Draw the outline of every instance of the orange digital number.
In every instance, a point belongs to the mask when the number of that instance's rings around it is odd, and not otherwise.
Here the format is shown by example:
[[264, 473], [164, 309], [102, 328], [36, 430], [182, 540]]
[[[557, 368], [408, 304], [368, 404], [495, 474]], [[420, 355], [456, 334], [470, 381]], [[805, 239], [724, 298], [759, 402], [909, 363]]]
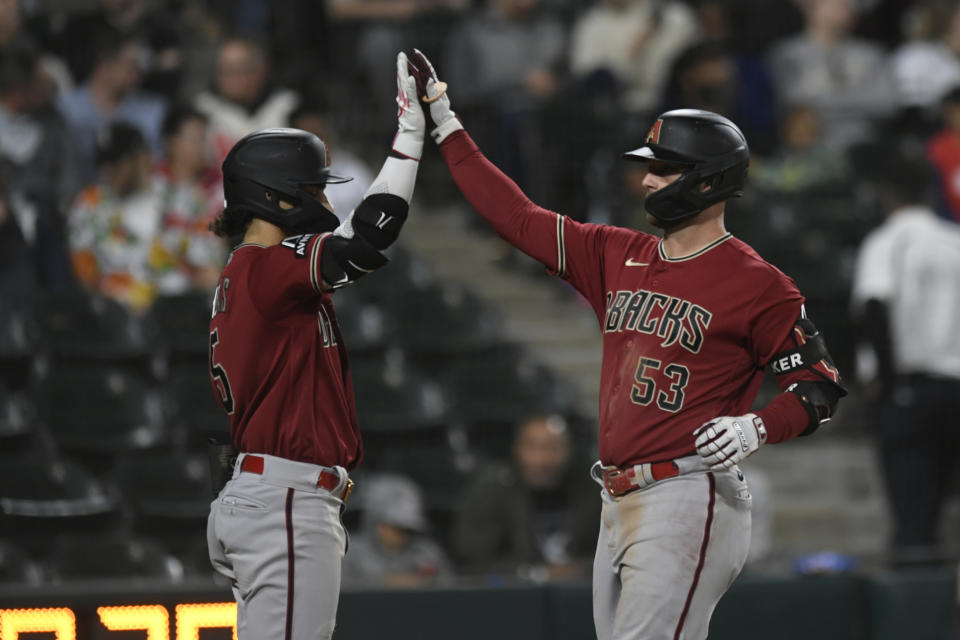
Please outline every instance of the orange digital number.
[[176, 633], [177, 640], [199, 640], [199, 629], [204, 628], [232, 628], [232, 640], [237, 640], [237, 631], [236, 627], [237, 607], [235, 602], [227, 603], [208, 603], [180, 604], [176, 606]]
[[70, 608], [56, 608], [6, 609], [0, 609], [0, 640], [17, 640], [21, 633], [29, 633], [50, 632], [54, 633], [56, 640], [76, 640], [76, 622], [74, 613]]
[[133, 605], [129, 606], [105, 606], [96, 608], [103, 626], [112, 631], [146, 630], [146, 640], [170, 640], [169, 613], [163, 605]]

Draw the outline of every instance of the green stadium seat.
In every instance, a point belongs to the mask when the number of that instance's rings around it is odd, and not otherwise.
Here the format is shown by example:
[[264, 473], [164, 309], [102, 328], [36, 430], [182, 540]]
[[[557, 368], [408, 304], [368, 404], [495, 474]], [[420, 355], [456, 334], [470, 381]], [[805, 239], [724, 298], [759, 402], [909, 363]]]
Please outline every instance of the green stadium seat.
[[147, 344], [140, 320], [117, 302], [105, 297], [75, 293], [67, 295], [62, 294], [42, 296], [36, 304], [37, 348], [57, 360], [115, 360], [148, 359], [152, 354]]
[[45, 560], [48, 575], [55, 584], [81, 580], [102, 579], [130, 580], [143, 579], [165, 582], [178, 582], [183, 579], [184, 571], [180, 561], [168, 553], [158, 544], [149, 540], [117, 533], [109, 536], [78, 536], [62, 538]]
[[351, 360], [351, 370], [360, 427], [364, 432], [380, 432], [395, 433], [437, 428], [445, 424], [446, 406], [442, 390], [437, 384], [409, 365], [395, 359], [396, 351], [384, 357], [374, 358], [355, 358]]
[[156, 299], [145, 317], [145, 332], [153, 346], [161, 350], [172, 359], [186, 358], [207, 360], [209, 348], [209, 325], [211, 317], [212, 293], [204, 292], [191, 292], [180, 295], [161, 296]]
[[205, 441], [205, 437], [225, 437], [229, 432], [230, 426], [229, 419], [217, 401], [211, 384], [208, 367], [206, 361], [185, 362], [173, 366], [162, 385], [168, 426], [194, 442]]
[[428, 361], [437, 357], [453, 357], [489, 348], [504, 342], [502, 317], [491, 307], [464, 288], [456, 286], [439, 286], [409, 291], [399, 300], [397, 305], [388, 309], [387, 314], [396, 324], [396, 340], [419, 360]]
[[165, 433], [162, 420], [162, 404], [159, 397], [141, 377], [108, 364], [92, 363], [51, 363], [47, 370], [39, 373], [30, 391], [31, 398], [37, 409], [39, 421], [49, 429], [60, 446], [69, 451], [109, 454], [124, 450], [153, 447], [163, 440]]
[[9, 446], [12, 440], [24, 437], [32, 432], [35, 426], [33, 412], [23, 392], [13, 392], [0, 382], [0, 440], [5, 446]]
[[7, 452], [0, 459], [0, 537], [12, 540], [32, 551], [45, 551], [51, 539], [65, 532], [99, 531], [114, 522], [119, 515], [117, 497], [100, 481], [75, 461], [57, 457], [53, 452], [38, 450]]
[[34, 323], [30, 313], [22, 309], [4, 308], [0, 310], [0, 383], [5, 383], [11, 387], [19, 387], [25, 384], [29, 374], [29, 367], [35, 345], [35, 333], [32, 329]]
[[36, 586], [41, 583], [43, 575], [40, 566], [32, 560], [24, 549], [7, 541], [0, 540], [0, 585]]
[[382, 351], [386, 345], [389, 331], [388, 322], [380, 305], [365, 300], [357, 296], [342, 296], [338, 295], [335, 301], [335, 312], [340, 330], [349, 354], [358, 354]]

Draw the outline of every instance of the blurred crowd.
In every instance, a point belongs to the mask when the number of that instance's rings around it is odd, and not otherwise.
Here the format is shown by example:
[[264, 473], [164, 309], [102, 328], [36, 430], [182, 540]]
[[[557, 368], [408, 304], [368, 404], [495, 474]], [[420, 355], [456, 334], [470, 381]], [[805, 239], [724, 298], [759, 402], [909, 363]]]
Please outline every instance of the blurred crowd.
[[[136, 314], [145, 314], [158, 297], [213, 289], [229, 248], [206, 230], [222, 205], [219, 163], [236, 140], [255, 129], [290, 125], [317, 133], [330, 145], [334, 170], [357, 180], [327, 193], [341, 217], [360, 201], [395, 129], [395, 52], [419, 47], [437, 61], [456, 109], [484, 151], [539, 203], [582, 220], [642, 228], [642, 164], [618, 162], [620, 153], [639, 145], [655, 114], [674, 107], [704, 108], [729, 116], [744, 129], [753, 153], [747, 197], [731, 205], [730, 229], [797, 280], [845, 375], [853, 377], [858, 338], [874, 353], [859, 358], [865, 397], [876, 413], [900, 549], [924, 557], [935, 545], [939, 510], [955, 481], [955, 465], [942, 454], [956, 449], [959, 386], [960, 352], [953, 329], [960, 318], [957, 224], [960, 220], [960, 3], [946, 0], [141, 0], [0, 1], [0, 298], [5, 306], [29, 305], [36, 293], [93, 292], [114, 299]], [[361, 532], [352, 544], [345, 573], [407, 584], [449, 576], [455, 564], [542, 578], [586, 575], [599, 503], [592, 487], [568, 483], [570, 443], [562, 420], [543, 416], [518, 427], [512, 459], [481, 474], [465, 495], [450, 544], [441, 546], [424, 538], [429, 528], [415, 483], [387, 476], [371, 484]], [[417, 198], [437, 209], [457, 196], [434, 153], [425, 159]], [[915, 505], [918, 478], [929, 476], [924, 505]], [[882, 419], [891, 405], [899, 411], [896, 425]], [[913, 341], [921, 334], [929, 339], [917, 358]]]

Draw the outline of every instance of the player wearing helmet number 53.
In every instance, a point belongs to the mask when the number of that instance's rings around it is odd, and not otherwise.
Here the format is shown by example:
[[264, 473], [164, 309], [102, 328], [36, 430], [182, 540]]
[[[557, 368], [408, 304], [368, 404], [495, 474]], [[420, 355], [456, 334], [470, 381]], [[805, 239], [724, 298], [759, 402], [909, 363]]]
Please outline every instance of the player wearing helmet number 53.
[[349, 365], [330, 294], [388, 262], [383, 252], [395, 241], [408, 213], [425, 133], [425, 119], [404, 54], [397, 58], [399, 126], [388, 158], [363, 199], [342, 224], [334, 214], [324, 193], [327, 185], [348, 179], [331, 174], [325, 144], [314, 135], [295, 129], [270, 129], [248, 135], [236, 144], [223, 163], [226, 209], [212, 226], [219, 235], [244, 238], [232, 253], [215, 292], [209, 338], [210, 374], [214, 393], [230, 421], [232, 441], [239, 453], [233, 474], [211, 506], [207, 532], [210, 557], [215, 569], [230, 580], [238, 604], [237, 629], [239, 640], [318, 640], [332, 637], [347, 538], [339, 516], [353, 484], [347, 473], [361, 461], [362, 452]]
[[[820, 333], [804, 313], [803, 300], [793, 281], [724, 229], [724, 202], [743, 193], [749, 159], [747, 142], [735, 123], [715, 113], [688, 109], [665, 112], [653, 122], [642, 146], [625, 154], [626, 160], [645, 163], [646, 211], [651, 222], [663, 230], [662, 238], [626, 228], [579, 223], [533, 203], [479, 151], [452, 110], [449, 94], [436, 97], [439, 78], [421, 52], [410, 55], [422, 90], [430, 99], [427, 125], [462, 193], [485, 220], [503, 237], [578, 289], [593, 307], [604, 338], [599, 408], [599, 459], [590, 473], [602, 487], [603, 509], [594, 568], [594, 622], [599, 640], [700, 640], [707, 636], [711, 611], [746, 562], [750, 533], [750, 493], [736, 464], [764, 445], [811, 433], [830, 418], [845, 391]], [[766, 368], [775, 372], [783, 392], [762, 408], [749, 413]]]

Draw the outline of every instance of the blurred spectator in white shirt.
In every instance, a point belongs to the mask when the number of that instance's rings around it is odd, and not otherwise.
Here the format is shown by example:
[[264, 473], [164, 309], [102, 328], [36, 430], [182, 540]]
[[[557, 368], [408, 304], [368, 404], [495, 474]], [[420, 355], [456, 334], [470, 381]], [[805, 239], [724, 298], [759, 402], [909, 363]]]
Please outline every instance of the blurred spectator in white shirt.
[[232, 37], [223, 41], [218, 50], [214, 86], [212, 90], [202, 92], [196, 97], [195, 104], [198, 110], [209, 118], [210, 133], [212, 148], [217, 162], [222, 161], [235, 143], [247, 134], [260, 129], [286, 126], [290, 115], [300, 102], [300, 94], [290, 89], [272, 86], [270, 82], [270, 63], [265, 47], [252, 38]]
[[673, 60], [698, 37], [698, 26], [695, 14], [686, 4], [672, 0], [595, 0], [592, 6], [575, 21], [573, 28], [570, 55], [571, 73], [582, 76], [602, 70], [611, 72], [620, 82], [624, 91], [624, 107], [633, 112], [651, 111], [658, 106]]
[[849, 35], [855, 19], [854, 0], [798, 0], [804, 12], [806, 26], [803, 33], [775, 43], [770, 58], [771, 69], [779, 101], [782, 107], [798, 104], [808, 105], [815, 109], [823, 128], [824, 139], [839, 147], [845, 147], [869, 137], [875, 122], [894, 113], [896, 105], [896, 93], [883, 50], [872, 43]]
[[940, 102], [946, 92], [960, 84], [960, 5], [952, 2], [916, 7], [918, 13], [922, 10], [925, 15], [916, 17], [915, 21], [925, 26], [916, 37], [897, 48], [891, 55], [891, 66], [898, 93], [900, 108], [920, 108], [927, 117], [935, 116]]

